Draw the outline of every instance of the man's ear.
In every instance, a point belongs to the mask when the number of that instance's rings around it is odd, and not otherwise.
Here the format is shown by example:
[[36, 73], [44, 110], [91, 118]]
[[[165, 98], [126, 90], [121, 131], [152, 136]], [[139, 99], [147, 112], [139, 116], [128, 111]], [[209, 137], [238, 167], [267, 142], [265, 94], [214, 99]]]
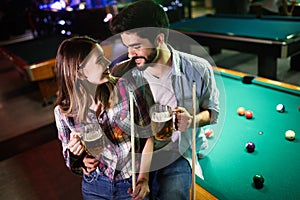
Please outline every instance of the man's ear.
[[159, 33], [156, 37], [155, 40], [155, 44], [157, 47], [162, 45], [163, 44], [165, 39], [165, 35], [163, 33]]

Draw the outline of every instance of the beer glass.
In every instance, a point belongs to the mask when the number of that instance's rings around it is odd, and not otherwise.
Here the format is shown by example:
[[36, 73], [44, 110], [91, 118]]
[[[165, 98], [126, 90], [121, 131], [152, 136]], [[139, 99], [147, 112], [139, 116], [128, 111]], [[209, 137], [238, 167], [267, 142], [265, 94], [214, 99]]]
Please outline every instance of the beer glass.
[[151, 125], [153, 134], [156, 140], [164, 141], [167, 140], [171, 138], [174, 131], [174, 120], [175, 116], [172, 111], [171, 106], [156, 104], [150, 108]]
[[95, 158], [99, 159], [100, 155], [103, 151], [104, 146], [104, 142], [103, 137], [105, 137], [104, 133], [99, 124], [93, 123], [89, 123], [91, 124], [85, 124], [82, 129], [83, 129], [83, 132], [81, 136], [86, 152], [90, 155], [95, 157]]

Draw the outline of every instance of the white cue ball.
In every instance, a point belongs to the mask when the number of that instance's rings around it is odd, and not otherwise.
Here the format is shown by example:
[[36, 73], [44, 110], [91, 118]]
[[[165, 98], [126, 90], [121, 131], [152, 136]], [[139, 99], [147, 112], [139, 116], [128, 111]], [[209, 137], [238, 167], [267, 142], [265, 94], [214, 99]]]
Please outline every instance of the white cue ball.
[[294, 140], [295, 139], [295, 135], [296, 135], [294, 131], [292, 130], [287, 130], [285, 133], [285, 138], [289, 140]]
[[285, 108], [283, 104], [279, 104], [276, 106], [276, 110], [279, 112], [284, 112], [285, 110]]

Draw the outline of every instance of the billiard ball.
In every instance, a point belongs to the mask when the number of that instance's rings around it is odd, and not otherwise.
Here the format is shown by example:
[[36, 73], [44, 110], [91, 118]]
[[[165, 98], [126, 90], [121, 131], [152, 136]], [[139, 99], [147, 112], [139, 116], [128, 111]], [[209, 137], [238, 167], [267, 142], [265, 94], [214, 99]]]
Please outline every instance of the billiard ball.
[[213, 137], [214, 133], [214, 131], [210, 128], [209, 128], [205, 129], [204, 133], [205, 131], [205, 135], [208, 139], [209, 138]]
[[287, 130], [285, 133], [285, 138], [288, 140], [294, 140], [295, 139], [295, 135], [296, 135], [294, 131], [292, 130]]
[[276, 106], [276, 110], [279, 112], [284, 112], [285, 110], [285, 106], [283, 104], [279, 104]]
[[251, 153], [254, 152], [255, 148], [255, 144], [253, 142], [249, 142], [247, 143], [246, 144], [246, 148], [247, 152]]
[[264, 177], [262, 175], [258, 174], [257, 173], [254, 177], [253, 175], [253, 180], [255, 188], [259, 189], [263, 187], [264, 181]]
[[237, 110], [238, 115], [242, 116], [245, 115], [245, 108], [243, 107], [239, 107]]
[[197, 153], [196, 156], [197, 154], [197, 158], [198, 160], [204, 157], [205, 156], [201, 153]]
[[253, 115], [253, 112], [251, 110], [247, 110], [246, 112], [245, 110], [245, 117], [248, 119], [252, 119]]

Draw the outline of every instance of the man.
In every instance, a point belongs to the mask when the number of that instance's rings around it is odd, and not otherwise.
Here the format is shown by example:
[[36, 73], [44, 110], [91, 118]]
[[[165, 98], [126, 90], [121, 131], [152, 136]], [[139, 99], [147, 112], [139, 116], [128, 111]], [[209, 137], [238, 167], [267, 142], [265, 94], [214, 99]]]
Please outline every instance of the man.
[[[287, 0], [265, 0], [262, 2], [261, 15], [282, 15], [291, 16], [293, 11], [291, 9], [291, 12], [288, 11], [288, 7]], [[292, 1], [292, 5], [296, 3], [296, 1]]]
[[[153, 156], [150, 189], [151, 194], [150, 198], [157, 199], [189, 199], [192, 176], [192, 151], [191, 153], [192, 133], [192, 88], [194, 81], [197, 87], [196, 91], [197, 95], [197, 112], [195, 119], [198, 127], [197, 134], [201, 148], [207, 147], [207, 141], [203, 133], [201, 127], [208, 124], [217, 122], [219, 110], [219, 104], [218, 99], [219, 93], [215, 81], [211, 65], [204, 59], [175, 50], [171, 46], [166, 43], [169, 33], [168, 29], [169, 23], [168, 18], [162, 7], [152, 1], [143, 0], [132, 4], [125, 8], [116, 16], [111, 20], [111, 29], [114, 34], [120, 33], [123, 44], [127, 47], [129, 60], [124, 62], [112, 68], [112, 74], [119, 76], [127, 76], [131, 77], [132, 81], [136, 81], [136, 86], [141, 86], [149, 84], [153, 97], [154, 103], [170, 106], [176, 114], [176, 130], [170, 139], [165, 141], [155, 140], [155, 151]], [[196, 174], [203, 179], [202, 171], [197, 161], [196, 163]]]

